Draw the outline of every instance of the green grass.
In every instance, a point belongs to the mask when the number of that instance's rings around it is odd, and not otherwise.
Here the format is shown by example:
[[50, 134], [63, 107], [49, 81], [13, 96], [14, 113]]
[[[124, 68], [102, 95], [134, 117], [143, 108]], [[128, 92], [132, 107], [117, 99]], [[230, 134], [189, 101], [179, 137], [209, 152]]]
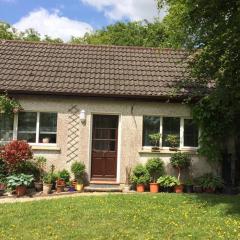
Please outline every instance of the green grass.
[[26, 240], [31, 239], [75, 239], [79, 240], [94, 239], [132, 239], [209, 239], [240, 239], [240, 196], [203, 195], [159, 194], [136, 194], [132, 195], [117, 195], [93, 196], [66, 198], [0, 205], [0, 239], [22, 239]]

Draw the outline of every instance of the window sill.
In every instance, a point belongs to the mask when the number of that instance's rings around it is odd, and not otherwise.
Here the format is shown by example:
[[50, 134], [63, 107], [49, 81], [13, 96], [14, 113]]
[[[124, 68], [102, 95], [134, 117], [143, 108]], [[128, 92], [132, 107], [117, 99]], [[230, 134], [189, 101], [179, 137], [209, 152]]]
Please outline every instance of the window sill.
[[32, 146], [32, 150], [38, 150], [53, 151], [59, 151], [61, 150], [59, 146], [58, 148], [58, 146], [54, 144], [50, 145], [46, 144], [29, 144]]
[[[151, 148], [144, 148], [139, 151], [139, 154], [171, 154], [176, 153], [176, 151], [172, 151], [167, 148], [160, 148], [159, 151], [152, 151]], [[197, 148], [179, 148], [178, 151], [196, 155], [198, 154], [197, 152]]]

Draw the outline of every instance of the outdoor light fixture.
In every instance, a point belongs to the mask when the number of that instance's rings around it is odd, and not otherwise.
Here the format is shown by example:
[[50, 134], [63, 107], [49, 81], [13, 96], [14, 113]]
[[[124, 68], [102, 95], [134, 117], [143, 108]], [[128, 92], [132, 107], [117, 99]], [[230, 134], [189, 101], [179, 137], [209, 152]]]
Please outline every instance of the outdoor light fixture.
[[81, 110], [80, 113], [80, 121], [83, 123], [87, 122], [86, 121], [86, 114], [85, 110]]

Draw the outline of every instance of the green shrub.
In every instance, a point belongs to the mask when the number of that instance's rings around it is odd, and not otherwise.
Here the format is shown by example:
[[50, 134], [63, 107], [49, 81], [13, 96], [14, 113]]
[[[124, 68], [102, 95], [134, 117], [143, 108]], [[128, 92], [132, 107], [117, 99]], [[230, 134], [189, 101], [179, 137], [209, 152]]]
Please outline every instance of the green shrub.
[[71, 166], [71, 170], [74, 175], [75, 179], [79, 182], [77, 183], [83, 183], [83, 180], [85, 172], [85, 164], [81, 162], [76, 162], [78, 161], [74, 162]]
[[157, 179], [164, 173], [164, 165], [163, 161], [159, 158], [152, 158], [148, 160], [146, 164], [146, 168], [148, 171], [150, 175], [151, 181], [154, 183], [156, 183]]
[[55, 173], [49, 172], [50, 173], [45, 173], [43, 177], [43, 182], [46, 184], [51, 184], [55, 183], [58, 177], [59, 176]]
[[65, 181], [66, 182], [64, 183], [69, 182], [70, 177], [70, 173], [65, 169], [63, 169], [63, 170], [58, 172], [58, 174], [59, 178]]
[[23, 174], [18, 174], [9, 176], [5, 179], [7, 179], [7, 183], [8, 187], [12, 188], [16, 188], [18, 186], [29, 186], [32, 182], [34, 178], [33, 179], [33, 175], [29, 175], [25, 174], [21, 173]]
[[36, 167], [37, 167], [39, 172], [39, 176], [37, 180], [42, 181], [44, 174], [46, 166], [47, 159], [45, 157], [41, 156], [38, 156], [34, 158], [34, 163], [35, 161]]
[[145, 167], [141, 164], [139, 164], [134, 168], [133, 173], [131, 179], [132, 183], [137, 184], [145, 184], [149, 182], [150, 178], [149, 172], [147, 171], [146, 167]]
[[218, 188], [222, 188], [224, 184], [224, 183], [221, 177], [213, 175], [212, 173], [207, 173], [201, 176], [196, 179], [195, 178], [195, 182], [197, 182], [201, 187], [205, 189], [210, 188], [214, 189]]
[[153, 134], [149, 134], [149, 138], [151, 143], [153, 143], [155, 147], [159, 146], [159, 142], [161, 138], [161, 134], [159, 133], [155, 133]]
[[157, 183], [161, 184], [159, 185], [165, 188], [169, 187], [173, 187], [180, 184], [179, 180], [176, 177], [168, 175], [164, 175], [166, 176], [162, 176], [158, 179]]
[[165, 141], [166, 141], [166, 142], [170, 147], [175, 148], [179, 147], [180, 139], [178, 135], [170, 134], [168, 134]]
[[175, 153], [171, 156], [170, 161], [171, 165], [178, 170], [178, 180], [180, 181], [181, 174], [181, 170], [189, 167], [190, 165], [191, 159], [189, 155], [185, 153], [177, 152]]

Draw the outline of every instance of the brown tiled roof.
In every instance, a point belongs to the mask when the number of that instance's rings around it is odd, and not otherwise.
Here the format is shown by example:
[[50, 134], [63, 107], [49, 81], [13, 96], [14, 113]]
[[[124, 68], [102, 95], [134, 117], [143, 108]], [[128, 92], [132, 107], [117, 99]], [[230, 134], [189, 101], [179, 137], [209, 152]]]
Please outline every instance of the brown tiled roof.
[[[110, 46], [78, 45], [68, 44], [52, 44], [17, 41], [2, 41], [0, 44], [0, 91], [6, 90], [9, 92], [16, 92], [50, 94], [62, 94], [99, 96], [146, 97], [165, 98], [171, 96], [177, 82], [184, 76], [186, 68], [184, 61], [187, 53], [183, 50], [163, 49], [136, 47]], [[189, 93], [183, 91], [179, 96]]]

